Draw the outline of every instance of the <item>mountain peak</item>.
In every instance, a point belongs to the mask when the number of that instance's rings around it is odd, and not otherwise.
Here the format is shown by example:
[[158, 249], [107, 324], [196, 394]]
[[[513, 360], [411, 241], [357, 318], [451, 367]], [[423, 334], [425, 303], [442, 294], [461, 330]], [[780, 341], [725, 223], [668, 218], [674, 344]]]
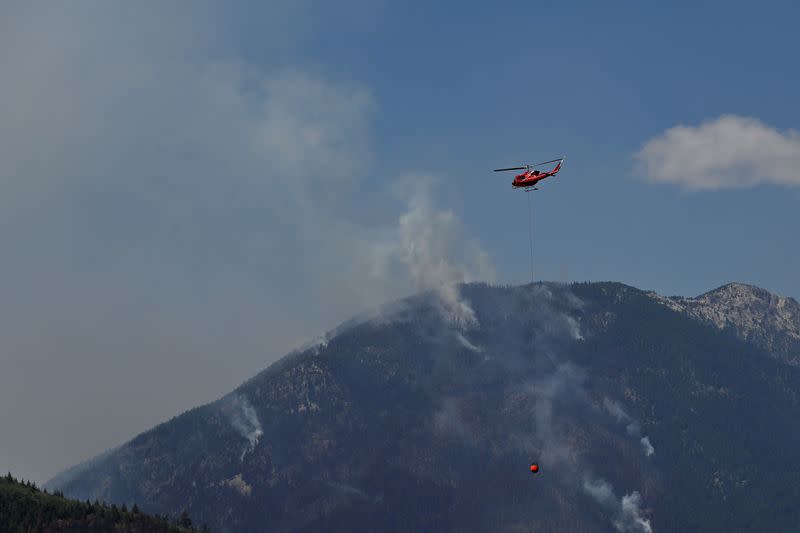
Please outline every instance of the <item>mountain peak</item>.
[[[683, 297], [657, 298], [674, 310], [685, 312], [696, 319], [712, 324], [719, 329], [733, 329], [737, 335], [746, 340], [755, 342], [772, 351], [783, 352], [789, 351], [796, 352], [796, 346], [777, 346], [775, 342], [778, 337], [800, 343], [800, 305], [795, 299], [778, 295], [759, 287], [737, 282], [732, 282], [692, 298]], [[800, 360], [800, 354], [794, 353], [791, 358]]]
[[772, 293], [767, 290], [757, 286], [739, 282], [730, 282], [726, 284], [698, 296], [694, 299], [700, 299], [706, 297], [711, 298], [715, 297], [725, 299], [741, 297], [763, 299], [768, 299], [771, 297], [780, 297]]

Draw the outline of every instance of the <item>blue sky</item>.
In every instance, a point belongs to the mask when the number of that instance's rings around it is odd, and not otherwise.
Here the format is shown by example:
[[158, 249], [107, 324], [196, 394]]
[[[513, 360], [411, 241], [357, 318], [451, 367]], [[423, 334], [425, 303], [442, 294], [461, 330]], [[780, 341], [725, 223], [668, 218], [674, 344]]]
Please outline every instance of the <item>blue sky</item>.
[[[543, 279], [617, 280], [669, 294], [693, 295], [732, 280], [751, 282], [787, 295], [799, 296], [800, 247], [796, 246], [799, 189], [768, 185], [737, 190], [688, 192], [674, 186], [649, 184], [635, 171], [631, 156], [650, 138], [677, 124], [695, 125], [728, 113], [756, 118], [781, 131], [798, 127], [800, 112], [793, 103], [798, 93], [798, 74], [794, 67], [799, 42], [793, 25], [799, 10], [792, 3], [763, 5], [736, 3], [672, 6], [643, 3], [607, 3], [584, 8], [526, 2], [439, 4], [415, 2], [380, 5], [356, 16], [313, 25], [317, 33], [297, 46], [292, 59], [340, 78], [359, 80], [370, 87], [376, 99], [375, 129], [376, 161], [369, 174], [382, 181], [412, 170], [440, 175], [446, 201], [490, 252], [502, 279], [522, 279], [527, 271], [526, 207], [522, 193], [510, 190], [506, 177], [488, 173], [493, 166], [547, 159], [565, 152], [569, 158], [563, 174], [535, 197], [536, 270]], [[257, 41], [244, 38], [241, 51], [257, 63], [261, 52]]]
[[568, 155], [563, 171], [534, 194], [536, 278], [563, 281], [614, 280], [667, 294], [695, 295], [730, 281], [743, 281], [798, 298], [800, 202], [800, 117], [796, 4], [693, 3], [684, 7], [627, 2], [562, 6], [556, 3], [382, 2], [355, 0], [337, 3], [279, 0], [268, 2], [5, 3], [0, 21], [0, 230], [0, 338], [0, 427], [15, 429], [0, 445], [0, 470], [42, 480], [184, 410], [219, 397], [282, 355], [359, 312], [403, 296], [454, 281], [524, 282], [528, 277], [526, 196], [492, 168]]

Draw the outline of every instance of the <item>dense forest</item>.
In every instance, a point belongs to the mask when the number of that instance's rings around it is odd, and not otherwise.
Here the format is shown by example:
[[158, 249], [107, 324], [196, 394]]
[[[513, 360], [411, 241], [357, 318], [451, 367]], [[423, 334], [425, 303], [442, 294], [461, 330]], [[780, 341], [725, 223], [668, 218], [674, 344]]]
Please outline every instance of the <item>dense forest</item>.
[[[613, 531], [798, 531], [800, 488], [800, 353], [791, 339], [800, 332], [800, 322], [770, 329], [788, 316], [800, 318], [800, 305], [749, 286], [725, 286], [694, 301], [668, 299], [614, 282], [569, 285], [537, 284], [521, 287], [459, 286], [460, 294], [475, 312], [475, 326], [455, 328], [433, 297], [417, 295], [377, 318], [348, 324], [318, 344], [287, 356], [218, 401], [187, 412], [140, 435], [116, 449], [51, 481], [48, 485], [81, 499], [136, 503], [148, 510], [176, 516], [184, 510], [218, 532], [411, 531], [466, 532], [523, 531], [594, 533]], [[724, 328], [703, 320], [704, 315], [736, 318]], [[693, 315], [679, 309], [691, 305], [709, 314]], [[542, 470], [534, 477], [528, 467], [535, 460]]]
[[119, 506], [112, 504], [66, 499], [61, 492], [48, 493], [46, 489], [39, 489], [34, 483], [18, 481], [10, 474], [0, 478], [0, 531], [11, 533], [39, 532], [44, 533], [98, 531], [107, 531], [137, 533], [185, 533], [208, 530], [204, 527], [195, 529], [187, 512], [182, 513], [176, 522], [164, 516], [143, 514], [135, 503], [129, 510], [126, 505]]

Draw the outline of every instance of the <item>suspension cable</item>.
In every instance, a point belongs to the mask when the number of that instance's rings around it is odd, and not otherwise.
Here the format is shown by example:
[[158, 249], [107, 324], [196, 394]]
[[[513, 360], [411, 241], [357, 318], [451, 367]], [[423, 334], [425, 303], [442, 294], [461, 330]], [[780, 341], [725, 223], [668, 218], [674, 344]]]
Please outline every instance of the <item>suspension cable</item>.
[[530, 194], [529, 190], [526, 194], [528, 201], [528, 208], [529, 230], [529, 238], [530, 260], [530, 272], [531, 284], [534, 280], [533, 259], [533, 241], [532, 237], [533, 229], [533, 221]]

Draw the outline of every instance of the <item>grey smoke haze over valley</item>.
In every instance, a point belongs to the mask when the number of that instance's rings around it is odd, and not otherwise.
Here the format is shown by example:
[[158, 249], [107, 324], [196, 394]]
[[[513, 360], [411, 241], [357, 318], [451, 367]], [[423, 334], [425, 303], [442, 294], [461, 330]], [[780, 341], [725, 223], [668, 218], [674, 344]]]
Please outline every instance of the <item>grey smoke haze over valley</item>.
[[[373, 170], [371, 132], [376, 103], [368, 87], [356, 81], [331, 79], [318, 69], [281, 64], [249, 64], [222, 42], [209, 4], [194, 4], [191, 14], [168, 6], [89, 3], [50, 5], [44, 12], [31, 2], [5, 4], [0, 22], [0, 59], [4, 81], [0, 89], [0, 244], [4, 250], [0, 271], [0, 336], [3, 340], [0, 379], [0, 427], [9, 428], [0, 442], [0, 468], [42, 481], [60, 469], [94, 455], [187, 408], [217, 398], [284, 353], [352, 315], [395, 298], [448, 282], [494, 279], [493, 268], [485, 252], [462, 232], [459, 216], [437, 204], [435, 176], [395, 175], [391, 187], [370, 187], [364, 180]], [[321, 20], [331, 13], [312, 12], [287, 2], [270, 8], [282, 20]], [[276, 24], [267, 43], [275, 48], [295, 46], [294, 37]], [[451, 288], [442, 304], [462, 321], [471, 318]]]

